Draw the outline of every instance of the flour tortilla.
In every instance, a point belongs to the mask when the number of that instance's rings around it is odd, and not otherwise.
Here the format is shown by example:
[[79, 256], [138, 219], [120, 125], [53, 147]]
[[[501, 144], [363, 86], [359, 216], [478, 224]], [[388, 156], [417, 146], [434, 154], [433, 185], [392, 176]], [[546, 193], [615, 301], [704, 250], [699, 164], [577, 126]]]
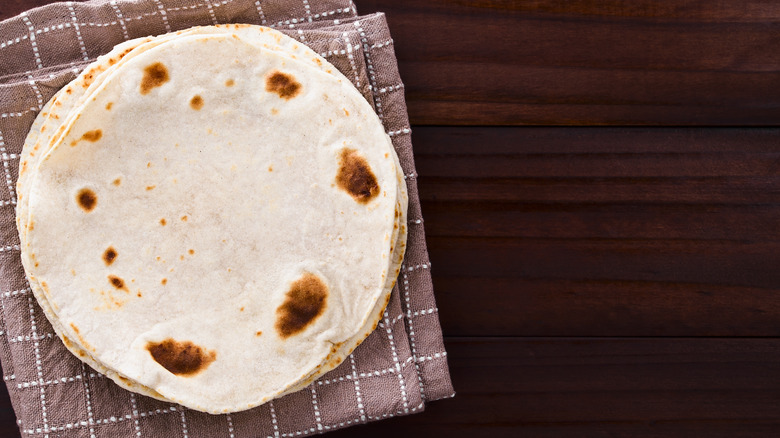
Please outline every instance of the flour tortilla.
[[[403, 190], [402, 197], [402, 203], [399, 203], [402, 218], [399, 222], [402, 233], [399, 237], [395, 252], [389, 272], [393, 272], [396, 274], [389, 278], [384, 300], [380, 300], [375, 307], [373, 321], [369, 321], [361, 331], [362, 335], [357, 335], [352, 339], [342, 344], [338, 350], [334, 352], [326, 363], [318, 369], [310, 374], [306, 379], [307, 384], [326, 372], [334, 368], [374, 329], [380, 317], [389, 296], [390, 291], [395, 283], [405, 247], [406, 237], [405, 220], [406, 204], [407, 200], [399, 163], [395, 163], [397, 164], [400, 186]], [[64, 341], [73, 352], [81, 357], [86, 362], [98, 370], [107, 374], [115, 380], [121, 385], [138, 392], [145, 393], [150, 396], [160, 398], [159, 394], [154, 391], [141, 387], [133, 382], [97, 363], [88, 352], [80, 348], [77, 343], [75, 344], [63, 335], [61, 335]], [[274, 32], [266, 28], [258, 28], [257, 26], [237, 25], [229, 25], [218, 30], [224, 31], [237, 30], [248, 37], [272, 37], [277, 43], [284, 42], [286, 37], [281, 34], [272, 35]], [[338, 70], [329, 68], [327, 62], [319, 62], [315, 54], [291, 39], [287, 38], [286, 45], [299, 55], [303, 59], [311, 59], [313, 64], [331, 73]], [[115, 59], [120, 59], [128, 50], [122, 50], [135, 45], [134, 43], [139, 41], [147, 47], [152, 44], [147, 44], [149, 38], [129, 42], [119, 46], [111, 53], [103, 58], [110, 60], [109, 65], [113, 64]], [[97, 66], [85, 71], [80, 78], [83, 82], [87, 82], [95, 76], [95, 71], [99, 72], [100, 76], [104, 76], [108, 74], [102, 71], [101, 66]], [[188, 33], [207, 33], [214, 28], [196, 28], [185, 31], [176, 32], [177, 34]], [[76, 91], [72, 93], [69, 91], [66, 96], [76, 97], [83, 87], [69, 87]], [[54, 313], [47, 304], [44, 309], [50, 317], [50, 319], [57, 319], [52, 317]], [[95, 87], [99, 80], [95, 78], [89, 88], [90, 92]], [[41, 291], [36, 294], [40, 300], [45, 298]], [[47, 109], [45, 107], [42, 114], [45, 118]], [[69, 107], [60, 102], [57, 106]], [[31, 138], [33, 133], [37, 132], [37, 130], [31, 130]], [[24, 192], [20, 187], [19, 192]], [[19, 228], [24, 232], [24, 227]], [[22, 186], [21, 178], [19, 185]], [[301, 387], [306, 385], [298, 384]], [[25, 152], [29, 149], [25, 147]], [[58, 334], [62, 330], [57, 330]], [[32, 289], [36, 290], [35, 285]], [[264, 44], [266, 48], [269, 45]], [[54, 132], [53, 129], [48, 132]], [[289, 390], [285, 392], [290, 392], [293, 390]], [[36, 289], [40, 290], [40, 286]], [[130, 54], [125, 59], [129, 58]], [[396, 236], [394, 233], [394, 240]]]
[[[333, 352], [325, 363], [309, 375], [305, 380], [307, 384], [326, 372], [334, 368], [375, 328], [396, 280], [405, 247], [406, 236], [405, 221], [405, 214], [407, 202], [405, 188], [400, 170], [400, 163], [396, 163], [399, 177], [399, 185], [403, 190], [402, 196], [403, 202], [399, 203], [403, 217], [399, 222], [402, 233], [398, 240], [396, 253], [392, 260], [390, 272], [396, 273], [388, 278], [387, 287], [384, 300], [380, 300], [375, 308], [372, 320], [366, 323], [361, 335], [341, 344], [337, 351]], [[291, 55], [294, 59], [297, 53], [301, 60], [311, 60], [313, 65], [332, 74], [344, 78], [335, 69], [323, 60], [317, 59], [317, 55], [295, 41], [267, 28], [247, 25], [228, 25], [217, 28], [211, 27], [195, 28], [177, 32], [177, 35], [202, 33], [210, 33], [215, 30], [237, 34], [245, 36], [249, 39], [260, 39], [264, 47], [269, 47], [268, 40], [278, 43], [283, 43], [295, 53]], [[134, 46], [134, 40], [117, 47], [115, 51], [105, 57], [108, 61], [110, 66], [116, 58], [121, 63], [132, 57], [133, 53], [139, 53], [138, 49], [134, 48], [128, 56], [121, 57], [130, 50], [119, 51]], [[100, 77], [105, 77], [111, 70], [117, 68], [115, 64], [103, 73], [99, 66], [87, 71], [82, 74], [83, 82], [93, 81], [88, 91], [93, 90], [98, 83]], [[65, 343], [73, 346], [72, 350], [95, 368], [112, 376], [114, 372], [96, 363], [89, 353], [79, 349], [74, 343], [63, 336]], [[135, 385], [121, 375], [114, 379], [121, 385], [133, 390]], [[160, 39], [172, 37], [169, 35], [149, 43], [149, 38], [136, 40], [141, 42], [143, 48], [159, 44]], [[77, 96], [82, 87], [76, 87], [73, 93], [67, 92], [68, 96]], [[395, 227], [392, 241], [396, 241], [397, 226]], [[160, 397], [153, 391], [147, 391], [153, 397]], [[281, 47], [271, 47], [276, 51]], [[36, 295], [44, 295], [42, 291]], [[96, 76], [95, 71], [101, 72]]]
[[[384, 293], [385, 292], [389, 293], [389, 289], [388, 291], [386, 287], [385, 290], [381, 291]], [[226, 409], [233, 409], [231, 408], [224, 408], [222, 409], [223, 411]], [[320, 368], [325, 368], [321, 365], [323, 364], [320, 364]], [[400, 245], [396, 246], [399, 247], [400, 247]], [[397, 169], [395, 172], [397, 173]], [[32, 233], [30, 234], [34, 234], [36, 233]], [[87, 343], [86, 341], [83, 343]], [[393, 149], [391, 148], [390, 148], [391, 150]], [[376, 306], [377, 305], [373, 306], [376, 307]], [[173, 398], [172, 398], [172, 399], [176, 400]], [[72, 139], [71, 141], [73, 141]], [[405, 208], [404, 209], [405, 211]]]
[[[82, 86], [69, 86], [68, 92], [65, 97], [74, 97], [79, 95], [79, 91], [88, 85], [91, 92], [99, 83], [99, 78], [104, 77], [113, 69], [140, 51], [137, 46], [147, 48], [179, 35], [190, 34], [201, 34], [217, 32], [223, 33], [228, 32], [244, 36], [248, 39], [254, 39], [253, 43], [262, 43], [264, 47], [278, 50], [286, 48], [293, 53], [289, 56], [306, 61], [310, 60], [313, 65], [332, 74], [344, 78], [335, 69], [309, 49], [284, 35], [266, 28], [248, 25], [226, 25], [215, 27], [211, 26], [188, 29], [164, 36], [150, 41], [150, 37], [127, 42], [119, 46], [111, 53], [104, 57], [107, 62], [102, 63], [111, 67], [104, 68], [98, 63], [85, 71], [80, 78]], [[364, 334], [342, 344], [338, 351], [333, 354], [325, 364], [307, 378], [307, 381], [312, 381], [337, 365], [372, 331], [379, 319], [383, 308], [377, 306], [373, 321], [367, 323], [364, 329]], [[399, 257], [393, 257], [393, 262], [389, 271], [396, 273], [388, 281], [387, 298], [395, 282], [405, 247], [405, 213], [406, 209], [405, 186], [400, 178], [404, 200], [403, 208], [404, 220], [400, 221], [403, 232], [398, 247], [401, 251]], [[90, 361], [90, 355], [82, 351], [74, 351], [96, 368], [109, 374], [113, 372]], [[62, 111], [68, 109], [67, 102], [60, 102], [56, 107]], [[120, 376], [117, 380], [121, 385], [126, 386], [128, 381]], [[129, 50], [130, 54], [122, 58]], [[65, 339], [66, 344], [73, 344]], [[22, 186], [22, 178], [18, 185]], [[53, 134], [54, 129], [48, 131]], [[151, 396], [158, 396], [152, 392]], [[400, 163], [398, 166], [400, 176]], [[24, 192], [20, 187], [19, 192]], [[24, 231], [23, 225], [20, 229]]]

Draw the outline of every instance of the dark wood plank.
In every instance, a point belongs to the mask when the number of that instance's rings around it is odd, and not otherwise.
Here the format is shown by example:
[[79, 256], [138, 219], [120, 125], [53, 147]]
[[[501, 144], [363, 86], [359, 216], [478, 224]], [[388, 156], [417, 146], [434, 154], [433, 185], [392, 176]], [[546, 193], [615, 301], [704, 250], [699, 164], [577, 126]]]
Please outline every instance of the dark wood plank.
[[[43, 6], [47, 4], [54, 3], [54, 0], [4, 0], [0, 5], [0, 20], [10, 18], [34, 7]], [[77, 1], [85, 1], [83, 0], [74, 0]]]
[[[11, 403], [9, 395], [7, 390], [5, 381], [0, 382], [0, 437], [16, 438], [20, 437], [19, 429], [16, 423], [16, 418]], [[2, 371], [0, 367], [0, 375], [5, 375]]]
[[780, 336], [780, 190], [780, 129], [620, 128], [452, 128], [415, 127], [413, 133], [423, 211], [441, 317], [445, 332], [450, 335], [581, 336]]
[[703, 436], [712, 437], [775, 437], [780, 423], [780, 339], [683, 339], [505, 338], [449, 338], [446, 343], [453, 380], [458, 393], [455, 398], [430, 404], [424, 413], [329, 433], [333, 437], [420, 437], [437, 436], [460, 437], [580, 437], [586, 436], [677, 437]]
[[407, 95], [413, 124], [674, 125], [776, 125], [780, 120], [780, 108], [775, 104], [780, 96], [780, 54], [774, 49], [780, 42], [780, 4], [759, 0], [746, 1], [674, 0], [661, 2], [646, 0], [611, 0], [467, 1], [357, 0], [358, 11], [385, 11], [388, 15]]
[[740, 339], [639, 339], [532, 338], [476, 339], [448, 339], [449, 361], [457, 394], [454, 399], [431, 404], [424, 413], [333, 433], [333, 437], [449, 436], [454, 437], [588, 437], [592, 436], [671, 437], [773, 437], [780, 423], [780, 340]]

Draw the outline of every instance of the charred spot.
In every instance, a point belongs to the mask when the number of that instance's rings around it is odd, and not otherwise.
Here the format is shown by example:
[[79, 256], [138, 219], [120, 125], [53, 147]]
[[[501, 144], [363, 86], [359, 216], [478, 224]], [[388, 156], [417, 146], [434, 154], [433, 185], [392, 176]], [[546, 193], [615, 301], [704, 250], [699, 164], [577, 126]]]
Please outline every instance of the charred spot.
[[194, 249], [189, 249], [188, 252], [191, 256], [192, 255], [195, 253]]
[[98, 129], [90, 131], [89, 131], [83, 134], [82, 139], [93, 142], [98, 141], [101, 137], [102, 139], [102, 130]]
[[97, 203], [97, 197], [93, 190], [86, 188], [82, 188], [77, 194], [76, 198], [77, 202], [82, 209], [86, 212], [91, 212], [95, 207]]
[[161, 281], [162, 286], [163, 285], [166, 285], [167, 283], [167, 278], [163, 278]]
[[281, 337], [285, 338], [301, 332], [317, 318], [322, 314], [326, 306], [328, 291], [326, 284], [318, 277], [310, 273], [305, 273], [301, 278], [292, 283], [290, 288], [286, 294], [285, 301], [276, 310], [277, 317], [275, 328]]
[[262, 335], [262, 331], [258, 331], [254, 334], [257, 336], [261, 336]]
[[115, 288], [120, 289], [126, 289], [125, 283], [124, 280], [117, 276], [113, 275], [109, 275], [108, 278], [109, 281]]
[[186, 222], [188, 219], [189, 218], [185, 215], [181, 217], [181, 220]]
[[288, 100], [296, 96], [300, 91], [302, 86], [291, 75], [276, 71], [269, 76], [266, 81], [266, 91], [276, 93], [283, 99]]
[[225, 86], [229, 87], [233, 87], [231, 86], [235, 85], [235, 81], [233, 79], [229, 79], [225, 81]]
[[339, 168], [336, 178], [337, 185], [348, 193], [358, 202], [363, 204], [367, 203], [372, 199], [377, 196], [380, 190], [376, 177], [365, 159], [357, 153], [354, 149], [345, 148], [341, 150]]
[[148, 191], [153, 190], [156, 186], [157, 185], [152, 185], [150, 186], [146, 186], [145, 190]]
[[199, 110], [204, 106], [204, 102], [203, 98], [199, 95], [195, 95], [190, 101], [190, 107], [195, 110]]
[[118, 186], [121, 184], [121, 178], [116, 178], [112, 183], [113, 185]]
[[106, 110], [111, 110], [113, 105], [113, 102], [109, 102], [105, 107]]
[[140, 93], [144, 95], [148, 94], [153, 88], [161, 86], [170, 79], [167, 68], [161, 62], [157, 62], [148, 66], [144, 69], [144, 73], [140, 87]]
[[103, 254], [103, 260], [107, 266], [111, 265], [113, 263], [117, 256], [117, 254], [116, 250], [112, 247], [108, 247]]
[[166, 223], [166, 219], [162, 218], [159, 223], [161, 224], [159, 225], [165, 226], [167, 222]]
[[169, 338], [160, 342], [150, 342], [145, 346], [155, 361], [168, 371], [175, 375], [184, 376], [189, 376], [194, 375], [207, 368], [216, 358], [216, 352], [206, 350], [189, 341], [180, 342]]

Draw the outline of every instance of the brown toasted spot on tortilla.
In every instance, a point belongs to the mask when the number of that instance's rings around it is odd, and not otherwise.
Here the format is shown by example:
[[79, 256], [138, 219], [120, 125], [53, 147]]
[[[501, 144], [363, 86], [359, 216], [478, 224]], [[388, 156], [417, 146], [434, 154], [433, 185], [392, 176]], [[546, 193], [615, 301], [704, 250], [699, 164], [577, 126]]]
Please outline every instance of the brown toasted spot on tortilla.
[[188, 219], [187, 215], [185, 215], [181, 217], [181, 220], [186, 222]]
[[180, 255], [180, 260], [184, 260], [185, 256], [184, 258], [184, 255]]
[[204, 103], [204, 102], [203, 98], [199, 95], [195, 95], [190, 101], [190, 107], [195, 110], [199, 110], [203, 107]]
[[66, 90], [67, 95], [68, 94], [72, 94], [72, 90], [69, 86]]
[[97, 201], [97, 197], [95, 193], [91, 189], [87, 188], [82, 188], [77, 194], [76, 199], [81, 208], [86, 212], [91, 212], [95, 208]]
[[343, 108], [343, 112], [344, 111], [346, 116], [349, 116], [349, 113], [347, 109], [345, 108]]
[[137, 297], [142, 297], [142, 295], [140, 291], [138, 292], [137, 293]]
[[188, 376], [195, 375], [209, 366], [216, 358], [216, 352], [207, 350], [189, 341], [180, 342], [169, 338], [159, 342], [151, 342], [147, 343], [146, 348], [157, 363], [173, 374], [181, 376]]
[[195, 253], [194, 249], [189, 249], [188, 252], [191, 256], [193, 254]]
[[167, 278], [163, 278], [161, 281], [162, 286], [163, 285], [166, 285], [167, 283]]
[[274, 108], [271, 109], [271, 114], [273, 115], [277, 115], [279, 111], [278, 109]]
[[262, 335], [262, 331], [258, 331], [254, 334], [257, 336], [261, 336]]
[[340, 155], [340, 160], [338, 172], [336, 176], [336, 182], [340, 188], [344, 190], [348, 193], [359, 203], [365, 204], [378, 195], [380, 189], [376, 177], [369, 166], [367, 161], [363, 157], [359, 155], [355, 149], [343, 148]]
[[29, 222], [27, 227], [28, 231], [30, 231], [34, 230], [34, 223], [35, 222], [31, 221]]
[[118, 186], [121, 184], [121, 178], [117, 178], [113, 181], [113, 185]]
[[145, 189], [148, 191], [153, 190], [156, 186], [157, 185], [153, 185], [149, 186], [145, 186], [147, 187]]
[[236, 82], [232, 79], [227, 79], [225, 83], [225, 86], [230, 87], [232, 87], [235, 83]]
[[246, 309], [243, 307], [241, 307], [240, 310], [242, 312]]
[[140, 86], [140, 93], [144, 95], [148, 94], [153, 88], [161, 86], [170, 79], [167, 68], [161, 62], [157, 62], [148, 66], [144, 70], [144, 74]]
[[147, 164], [147, 168], [150, 168], [151, 166], [151, 162], [148, 162]]
[[107, 266], [112, 264], [117, 256], [117, 252], [116, 251], [113, 247], [109, 246], [105, 251], [103, 255], [103, 259], [105, 263]]
[[161, 218], [159, 223], [163, 226], [167, 225], [165, 224], [167, 223], [165, 218]]
[[109, 275], [108, 278], [109, 281], [115, 288], [120, 289], [124, 289], [126, 290], [125, 282], [120, 277], [113, 275]]
[[273, 172], [273, 167], [271, 166], [269, 166], [268, 169], [269, 172]]
[[112, 106], [113, 106], [113, 102], [109, 102], [109, 104], [108, 102], [105, 108], [107, 110], [111, 110]]
[[276, 310], [277, 317], [275, 328], [281, 337], [285, 338], [301, 332], [317, 318], [322, 314], [325, 308], [328, 294], [328, 289], [324, 281], [312, 273], [305, 273], [301, 278], [293, 282], [285, 297], [285, 301]]
[[266, 80], [266, 91], [275, 93], [285, 100], [289, 100], [299, 94], [301, 89], [301, 84], [295, 80], [293, 76], [275, 70]]
[[89, 131], [83, 134], [82, 138], [80, 139], [86, 140], [92, 142], [98, 141], [102, 136], [102, 131], [101, 129], [97, 129], [95, 130]]

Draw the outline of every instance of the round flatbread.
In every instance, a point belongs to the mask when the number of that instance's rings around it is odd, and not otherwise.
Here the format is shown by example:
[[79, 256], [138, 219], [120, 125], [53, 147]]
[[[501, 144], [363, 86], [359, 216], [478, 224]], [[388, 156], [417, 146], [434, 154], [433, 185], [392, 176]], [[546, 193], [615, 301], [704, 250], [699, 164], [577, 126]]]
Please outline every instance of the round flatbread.
[[[28, 225], [22, 228], [30, 275], [44, 292], [64, 337], [70, 334], [101, 365], [167, 399], [209, 412], [227, 412], [249, 408], [291, 389], [330, 366], [365, 336], [361, 329], [374, 326], [395, 278], [402, 253], [399, 209], [406, 209], [395, 153], [368, 103], [341, 78], [231, 35], [183, 36], [140, 52], [115, 69], [85, 101], [25, 184]], [[62, 259], [62, 234], [80, 236]]]

